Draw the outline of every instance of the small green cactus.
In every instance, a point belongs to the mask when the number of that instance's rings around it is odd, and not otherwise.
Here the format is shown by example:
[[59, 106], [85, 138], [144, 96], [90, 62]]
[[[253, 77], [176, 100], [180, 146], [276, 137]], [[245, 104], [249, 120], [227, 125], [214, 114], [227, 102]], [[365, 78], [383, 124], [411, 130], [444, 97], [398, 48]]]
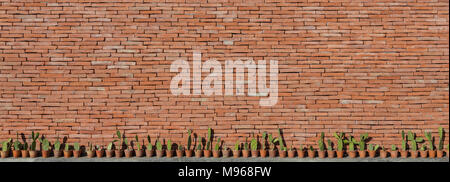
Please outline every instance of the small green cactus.
[[172, 145], [173, 145], [170, 139], [167, 141], [167, 149], [168, 151], [172, 151]]
[[444, 136], [444, 131], [442, 127], [439, 127], [438, 131], [439, 135], [439, 137], [438, 150], [443, 150], [444, 145], [444, 141], [443, 134]]
[[397, 149], [396, 145], [392, 144], [391, 147], [391, 151], [396, 151]]
[[11, 146], [10, 147], [10, 142], [13, 140], [10, 138], [7, 140], [2, 142], [2, 151], [7, 152], [5, 151], [9, 151]]
[[417, 151], [417, 144], [422, 142], [424, 141], [423, 138], [416, 138], [416, 135], [410, 131], [408, 131], [408, 140], [411, 141], [411, 145], [410, 146], [412, 151]]
[[162, 151], [162, 147], [163, 148], [161, 143], [157, 138], [156, 144], [156, 148], [158, 151]]
[[345, 137], [345, 133], [342, 132], [338, 135], [337, 133], [333, 133], [334, 136], [337, 140], [337, 149], [338, 151], [342, 151], [344, 146]]
[[238, 151], [239, 149], [239, 145], [240, 145], [239, 141], [240, 140], [236, 141], [234, 148], [235, 151]]
[[188, 130], [188, 134], [187, 145], [187, 150], [190, 150], [191, 148], [192, 139], [191, 138], [191, 130]]
[[324, 132], [321, 132], [321, 134], [319, 140], [316, 142], [318, 142], [318, 146], [320, 151], [324, 151], [325, 150], [324, 139]]
[[39, 137], [39, 132], [35, 133], [34, 132], [33, 130], [31, 136], [32, 142], [30, 146], [30, 150], [33, 151], [37, 150], [36, 149], [37, 141]]
[[39, 139], [39, 140], [42, 144], [42, 148], [44, 151], [48, 151], [50, 148], [50, 142], [46, 139]]
[[424, 134], [427, 139], [429, 143], [429, 149], [433, 151], [434, 149], [434, 138], [431, 133], [432, 132], [425, 132], [425, 134]]
[[79, 151], [80, 150], [80, 146], [79, 143], [75, 142], [74, 145], [74, 149], [75, 151]]
[[254, 138], [252, 138], [251, 142], [250, 146], [251, 144], [251, 149], [252, 151], [256, 151], [258, 148], [258, 143], [256, 139]]
[[332, 151], [333, 150], [333, 146], [331, 145], [333, 145], [330, 139], [328, 139], [327, 142], [328, 143], [327, 148], [328, 151]]
[[59, 140], [59, 137], [57, 137], [56, 141], [55, 141], [53, 146], [54, 150], [59, 151], [60, 151], [61, 144]]
[[153, 149], [153, 145], [151, 143], [151, 139], [149, 135], [147, 135], [147, 139], [148, 143], [147, 146], [147, 150], [152, 151]]
[[368, 149], [370, 151], [377, 151], [380, 146], [378, 144], [374, 146], [372, 145], [374, 144], [369, 144]]
[[262, 139], [261, 146], [264, 151], [266, 148], [266, 144], [267, 132], [264, 131], [262, 135]]
[[139, 141], [138, 135], [135, 135], [135, 139], [137, 150], [140, 151], [141, 149], [141, 145]]
[[221, 142], [221, 138], [219, 137], [217, 140], [217, 141], [214, 148], [215, 151], [219, 151]]
[[407, 140], [405, 136], [405, 133], [402, 129], [401, 134], [401, 138], [402, 138], [401, 142], [402, 150], [405, 151], [407, 150]]
[[65, 145], [65, 149], [63, 150], [68, 151], [70, 150], [70, 146], [67, 142]]

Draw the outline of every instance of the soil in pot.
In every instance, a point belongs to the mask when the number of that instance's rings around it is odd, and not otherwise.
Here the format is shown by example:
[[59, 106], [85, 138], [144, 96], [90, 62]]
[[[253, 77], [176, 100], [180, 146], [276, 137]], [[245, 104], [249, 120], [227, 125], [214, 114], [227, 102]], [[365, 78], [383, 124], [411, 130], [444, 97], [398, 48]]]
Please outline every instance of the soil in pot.
[[13, 157], [15, 158], [19, 158], [21, 154], [21, 151], [19, 150], [13, 150]]
[[146, 157], [153, 157], [154, 153], [154, 150], [148, 150], [144, 151], [146, 152]]
[[106, 157], [109, 158], [113, 157], [113, 156], [115, 152], [114, 150], [106, 150]]
[[58, 158], [62, 156], [62, 151], [60, 150], [53, 150], [53, 156], [56, 158]]
[[136, 150], [135, 153], [136, 157], [143, 157], [144, 153], [144, 151], [142, 150]]
[[417, 158], [419, 154], [419, 152], [417, 151], [411, 151], [410, 154], [411, 154], [411, 158]]
[[90, 150], [86, 151], [86, 153], [88, 158], [91, 158], [95, 157], [95, 151]]
[[240, 156], [240, 152], [241, 154], [240, 150], [233, 150], [233, 158], [239, 158]]
[[187, 150], [185, 152], [186, 157], [192, 157], [193, 153], [193, 150], [191, 149]]
[[250, 151], [248, 150], [242, 150], [242, 157], [247, 158], [250, 156]]
[[114, 151], [116, 159], [117, 158], [121, 158], [123, 155], [123, 150], [119, 149], [118, 149]]
[[364, 151], [358, 151], [359, 157], [362, 158], [366, 158], [367, 153], [364, 149]]
[[427, 158], [428, 156], [428, 151], [425, 150], [421, 151], [423, 150], [419, 151], [421, 159], [422, 158]]
[[70, 158], [72, 155], [73, 151], [71, 150], [64, 150], [63, 154], [64, 152], [64, 158]]
[[380, 158], [386, 158], [387, 156], [387, 151], [383, 150], [381, 150], [380, 153]]
[[369, 150], [368, 152], [369, 154], [370, 159], [371, 158], [375, 158], [376, 156], [376, 151]]
[[308, 153], [308, 157], [311, 158], [315, 158], [316, 152], [317, 151], [312, 150], [308, 150], [307, 153]]
[[50, 155], [50, 150], [45, 150], [47, 151], [44, 150], [42, 151], [41, 152], [43, 158], [48, 158]]
[[81, 155], [81, 150], [74, 150], [73, 153], [74, 158], [79, 158]]
[[259, 156], [259, 151], [257, 150], [252, 150], [251, 153], [252, 157], [255, 158]]
[[402, 158], [407, 158], [408, 156], [408, 151], [402, 151], [404, 150], [400, 151], [400, 154]]
[[22, 158], [28, 158], [29, 156], [29, 151], [27, 150], [21, 150], [21, 154]]
[[203, 151], [201, 150], [196, 150], [195, 153], [195, 157], [197, 158], [201, 158], [203, 153]]
[[327, 150], [327, 154], [328, 158], [334, 158], [335, 156], [335, 151], [331, 150]]
[[436, 156], [436, 150], [429, 150], [428, 152], [429, 158], [435, 158]]
[[294, 150], [288, 150], [288, 158], [294, 158], [295, 156], [296, 151]]
[[211, 150], [203, 150], [203, 155], [204, 157], [209, 158], [211, 155]]
[[262, 148], [259, 152], [261, 157], [264, 158], [267, 156], [267, 150], [263, 149]]
[[30, 150], [29, 153], [30, 158], [36, 158], [37, 156], [37, 151], [33, 150]]
[[220, 150], [214, 150], [213, 153], [213, 157], [215, 158], [219, 158], [220, 156]]
[[336, 150], [336, 154], [337, 158], [343, 158], [344, 156], [344, 151], [342, 150], [338, 150], [337, 152]]
[[347, 151], [348, 156], [351, 158], [356, 158], [356, 151]]
[[390, 157], [393, 158], [398, 158], [398, 151], [396, 150], [394, 151], [390, 151]]
[[273, 158], [276, 157], [277, 153], [277, 150], [269, 150], [269, 157]]
[[318, 157], [323, 159], [324, 157], [325, 159], [326, 152], [327, 151], [318, 151]]
[[125, 157], [127, 158], [131, 158], [133, 154], [133, 150], [129, 149], [126, 149], [124, 153], [125, 153]]
[[184, 150], [176, 150], [177, 159], [178, 158], [182, 158], [184, 153]]

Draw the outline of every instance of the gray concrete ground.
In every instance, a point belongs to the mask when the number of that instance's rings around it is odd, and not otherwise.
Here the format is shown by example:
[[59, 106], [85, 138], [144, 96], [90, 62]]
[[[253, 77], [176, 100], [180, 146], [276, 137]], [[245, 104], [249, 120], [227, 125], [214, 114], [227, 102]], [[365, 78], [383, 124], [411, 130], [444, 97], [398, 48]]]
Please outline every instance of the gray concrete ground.
[[185, 158], [187, 157], [179, 158], [165, 158], [167, 157], [160, 158], [154, 157], [148, 158], [144, 157], [138, 158], [135, 157], [131, 158], [89, 158], [85, 157], [77, 158], [53, 158], [53, 157], [44, 159], [40, 157], [36, 158], [16, 158], [11, 158], [0, 159], [0, 162], [449, 162], [449, 158], [433, 158], [435, 159], [428, 158], [424, 159], [420, 158], [415, 159], [409, 158], [405, 159], [401, 158], [391, 159], [393, 158], [380, 159], [382, 158], [364, 158], [362, 159], [358, 158], [350, 159], [352, 158], [336, 159], [322, 159], [316, 158], [312, 159], [308, 158], [246, 158], [197, 158]]

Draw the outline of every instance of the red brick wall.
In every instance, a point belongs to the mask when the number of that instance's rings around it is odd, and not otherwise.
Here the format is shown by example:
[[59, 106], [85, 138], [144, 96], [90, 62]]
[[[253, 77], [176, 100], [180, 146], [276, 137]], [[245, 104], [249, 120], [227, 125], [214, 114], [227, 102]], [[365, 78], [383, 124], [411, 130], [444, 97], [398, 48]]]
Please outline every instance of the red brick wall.
[[[448, 0], [336, 0], [227, 0], [118, 0], [114, 1], [80, 0], [0, 0], [0, 139], [15, 137], [17, 132], [28, 135], [33, 129], [50, 137], [67, 136], [73, 141], [104, 143], [111, 140], [116, 129], [125, 130], [128, 136], [135, 135], [170, 138], [175, 142], [185, 142], [186, 130], [191, 129], [203, 136], [209, 126], [231, 146], [238, 136], [242, 139], [266, 131], [275, 133], [277, 128], [283, 129], [285, 140], [306, 144], [316, 143], [318, 132], [325, 132], [328, 139], [332, 131], [341, 131], [357, 135], [367, 131], [375, 143], [399, 143], [399, 130], [411, 130], [421, 135], [426, 131], [433, 131], [436, 136], [437, 127], [442, 126], [448, 131], [449, 119], [449, 5]], [[261, 107], [258, 103], [259, 97], [235, 96], [173, 96], [169, 90], [170, 81], [176, 74], [169, 71], [171, 62], [180, 58], [192, 60], [193, 50], [201, 50], [204, 61], [212, 57], [222, 62], [243, 57], [279, 61], [279, 101], [274, 107]]]

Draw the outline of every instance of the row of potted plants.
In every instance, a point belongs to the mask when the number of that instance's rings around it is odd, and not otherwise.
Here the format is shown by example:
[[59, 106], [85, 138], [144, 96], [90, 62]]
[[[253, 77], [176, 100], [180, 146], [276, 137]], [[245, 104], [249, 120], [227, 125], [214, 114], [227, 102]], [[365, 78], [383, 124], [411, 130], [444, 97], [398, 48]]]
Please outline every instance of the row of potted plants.
[[[43, 137], [39, 138], [39, 133], [31, 132], [31, 146], [25, 141], [21, 143], [17, 134], [16, 140], [9, 139], [2, 142], [1, 158], [9, 157], [11, 150], [13, 158], [36, 158], [39, 154], [36, 149], [38, 140], [40, 147], [40, 153], [43, 158], [52, 157], [73, 157], [77, 158], [81, 156], [85, 153], [88, 158], [99, 157], [145, 157], [176, 157], [219, 157], [232, 157], [236, 158], [241, 157], [287, 157], [292, 158], [296, 156], [300, 158], [306, 157], [313, 158], [317, 157], [322, 158], [343, 158], [345, 157], [354, 158], [358, 156], [361, 158], [369, 157], [373, 158], [378, 156], [385, 159], [389, 154], [391, 158], [397, 158], [399, 153], [402, 158], [410, 157], [415, 158], [420, 157], [425, 158], [444, 157], [443, 129], [439, 127], [439, 141], [437, 151], [434, 146], [434, 138], [429, 131], [424, 133], [428, 143], [421, 144], [419, 149], [419, 144], [425, 141], [423, 138], [417, 137], [411, 130], [407, 134], [402, 130], [401, 145], [400, 151], [396, 145], [392, 145], [389, 151], [382, 146], [373, 144], [365, 144], [370, 139], [367, 133], [360, 135], [359, 140], [352, 136], [346, 137], [344, 133], [332, 133], [337, 142], [337, 147], [329, 138], [325, 146], [324, 132], [321, 133], [317, 142], [317, 150], [312, 145], [305, 147], [302, 145], [297, 149], [291, 145], [291, 147], [287, 148], [282, 137], [281, 129], [278, 129], [278, 137], [274, 137], [266, 132], [262, 133], [261, 141], [253, 137], [248, 143], [246, 137], [245, 142], [236, 141], [232, 149], [223, 147], [224, 143], [219, 136], [213, 148], [212, 128], [209, 128], [207, 136], [203, 142], [200, 136], [196, 141], [197, 145], [192, 146], [192, 133], [189, 129], [186, 148], [180, 144], [174, 144], [169, 138], [165, 145], [158, 138], [153, 145], [148, 135], [147, 138], [147, 144], [144, 148], [144, 141], [139, 140], [138, 135], [135, 136], [133, 141], [129, 142], [127, 138], [118, 131], [116, 131], [115, 137], [105, 148], [100, 145], [93, 146], [89, 141], [87, 146], [83, 147], [78, 143], [70, 144], [66, 142], [61, 142], [58, 137], [52, 146], [48, 140]], [[446, 147], [448, 157], [449, 144]]]

